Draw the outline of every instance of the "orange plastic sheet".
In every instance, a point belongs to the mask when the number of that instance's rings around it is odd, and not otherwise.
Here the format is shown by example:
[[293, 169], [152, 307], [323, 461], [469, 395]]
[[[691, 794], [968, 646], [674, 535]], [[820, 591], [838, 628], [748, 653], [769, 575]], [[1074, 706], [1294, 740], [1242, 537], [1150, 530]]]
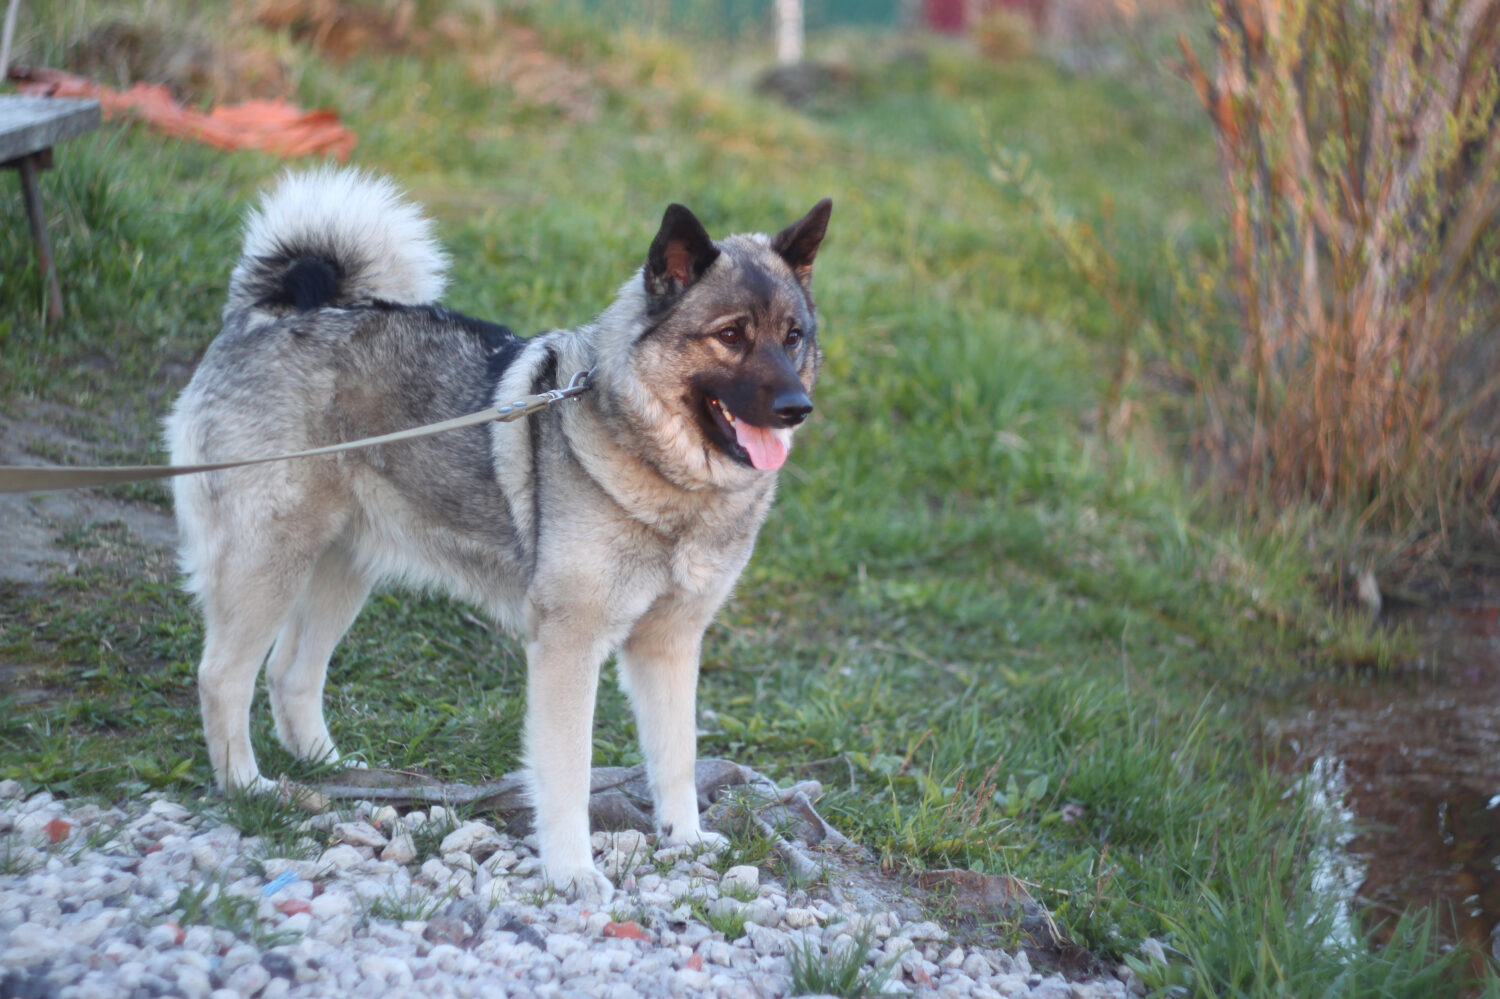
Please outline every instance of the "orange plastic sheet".
[[176, 100], [165, 85], [137, 83], [122, 91], [73, 74], [46, 68], [13, 69], [11, 76], [21, 94], [98, 98], [105, 118], [131, 114], [163, 132], [229, 150], [248, 148], [265, 150], [287, 158], [310, 155], [324, 155], [347, 161], [357, 140], [333, 110], [305, 110], [281, 100], [254, 100], [218, 106], [207, 112], [188, 108]]

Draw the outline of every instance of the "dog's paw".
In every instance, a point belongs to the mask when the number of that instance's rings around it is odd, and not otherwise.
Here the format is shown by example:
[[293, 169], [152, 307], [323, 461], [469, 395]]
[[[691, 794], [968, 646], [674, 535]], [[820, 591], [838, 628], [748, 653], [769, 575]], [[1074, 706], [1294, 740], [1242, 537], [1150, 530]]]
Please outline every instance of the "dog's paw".
[[278, 795], [281, 790], [281, 784], [257, 773], [250, 776], [238, 776], [228, 781], [221, 781], [225, 796], [267, 796]]
[[552, 865], [545, 868], [547, 883], [559, 894], [588, 905], [598, 906], [609, 902], [615, 891], [613, 883], [590, 862], [585, 866], [558, 868]]
[[717, 854], [729, 848], [729, 840], [727, 836], [714, 831], [701, 829], [695, 825], [692, 829], [679, 832], [675, 830], [664, 830], [660, 835], [657, 845], [671, 847], [689, 847], [701, 854]]

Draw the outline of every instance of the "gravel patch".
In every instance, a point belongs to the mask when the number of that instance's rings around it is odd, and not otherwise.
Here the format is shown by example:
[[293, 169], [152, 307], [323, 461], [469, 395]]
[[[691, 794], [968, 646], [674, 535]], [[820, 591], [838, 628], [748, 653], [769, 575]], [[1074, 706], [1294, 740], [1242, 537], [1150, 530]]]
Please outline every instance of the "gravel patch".
[[942, 996], [1114, 999], [1132, 994], [1122, 980], [1071, 981], [1033, 969], [1024, 953], [956, 944], [938, 923], [905, 921], [890, 912], [863, 912], [787, 885], [764, 870], [744, 865], [718, 871], [711, 856], [654, 848], [654, 838], [634, 831], [594, 834], [595, 858], [620, 886], [608, 906], [593, 909], [554, 895], [544, 881], [533, 846], [481, 822], [461, 821], [440, 807], [404, 813], [364, 802], [306, 821], [304, 848], [277, 851], [215, 817], [152, 794], [124, 808], [57, 799], [45, 791], [26, 797], [15, 781], [0, 781], [0, 995], [64, 999], [403, 996], [585, 996], [603, 999], [696, 995], [773, 999], [797, 994], [792, 965], [810, 956], [823, 969], [847, 959], [865, 973], [886, 972], [886, 993], [934, 992]]

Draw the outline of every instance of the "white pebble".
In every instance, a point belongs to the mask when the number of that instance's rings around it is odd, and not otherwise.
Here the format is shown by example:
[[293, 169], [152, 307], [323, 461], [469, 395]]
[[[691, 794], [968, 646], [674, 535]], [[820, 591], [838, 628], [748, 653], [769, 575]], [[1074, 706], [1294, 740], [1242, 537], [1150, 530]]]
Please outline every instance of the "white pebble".
[[149, 810], [152, 815], [176, 823], [183, 823], [193, 814], [185, 808], [166, 799], [159, 799], [151, 803]]
[[759, 892], [759, 871], [757, 867], [746, 865], [732, 867], [721, 876], [720, 883], [720, 889], [726, 893], [738, 890], [753, 892]]
[[357, 847], [363, 846], [378, 849], [384, 848], [389, 842], [388, 838], [372, 825], [362, 821], [355, 822], [340, 822], [334, 825], [331, 836], [337, 841]]
[[380, 854], [382, 860], [404, 865], [411, 862], [416, 857], [416, 848], [410, 833], [403, 830], [393, 835]]
[[341, 872], [353, 870], [363, 863], [365, 858], [356, 847], [345, 844], [340, 844], [324, 851], [319, 858], [319, 863], [333, 870]]

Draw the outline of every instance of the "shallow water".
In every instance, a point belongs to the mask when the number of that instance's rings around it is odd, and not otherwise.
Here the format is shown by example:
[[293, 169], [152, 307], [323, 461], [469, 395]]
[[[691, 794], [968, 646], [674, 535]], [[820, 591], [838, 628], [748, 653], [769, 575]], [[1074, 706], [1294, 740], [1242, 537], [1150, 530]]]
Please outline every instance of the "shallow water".
[[1500, 595], [1406, 615], [1424, 650], [1420, 661], [1389, 676], [1352, 683], [1346, 680], [1313, 689], [1296, 710], [1280, 713], [1266, 727], [1270, 749], [1279, 764], [1291, 767], [1314, 783], [1314, 796], [1344, 830], [1342, 855], [1328, 861], [1323, 884], [1351, 899], [1351, 910], [1371, 926], [1412, 906], [1438, 903], [1445, 935], [1483, 950], [1500, 949], [1495, 937], [1500, 923]]

